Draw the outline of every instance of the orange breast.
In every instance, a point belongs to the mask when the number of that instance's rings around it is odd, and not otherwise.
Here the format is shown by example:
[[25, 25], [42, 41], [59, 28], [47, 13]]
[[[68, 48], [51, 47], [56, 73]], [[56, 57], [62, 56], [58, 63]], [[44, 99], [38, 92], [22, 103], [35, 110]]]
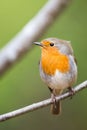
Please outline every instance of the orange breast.
[[70, 68], [69, 61], [68, 57], [66, 55], [62, 54], [57, 51], [56, 53], [52, 53], [53, 50], [52, 49], [50, 54], [49, 50], [44, 49], [42, 52], [41, 62], [42, 68], [45, 73], [49, 75], [51, 75], [55, 74], [55, 71], [58, 70], [63, 73], [67, 73], [65, 72], [69, 71]]

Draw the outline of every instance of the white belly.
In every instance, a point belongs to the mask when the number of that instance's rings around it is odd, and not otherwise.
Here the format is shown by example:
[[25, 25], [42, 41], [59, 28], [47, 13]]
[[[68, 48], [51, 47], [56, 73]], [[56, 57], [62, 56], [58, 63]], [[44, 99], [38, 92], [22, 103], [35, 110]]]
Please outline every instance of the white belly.
[[41, 68], [41, 63], [40, 66], [40, 75], [42, 79], [50, 88], [55, 89], [59, 89], [63, 90], [64, 89], [72, 86], [75, 82], [77, 78], [77, 67], [72, 56], [70, 56], [70, 68], [69, 72], [65, 73], [59, 72], [61, 71], [56, 70], [55, 74], [51, 76], [47, 75], [43, 72]]
[[70, 73], [65, 73], [65, 74], [60, 72], [57, 70], [54, 76], [52, 76], [50, 81], [48, 85], [49, 86], [52, 88], [59, 89], [64, 89], [72, 86], [72, 85], [75, 81], [75, 77], [77, 76], [72, 76], [72, 74]]

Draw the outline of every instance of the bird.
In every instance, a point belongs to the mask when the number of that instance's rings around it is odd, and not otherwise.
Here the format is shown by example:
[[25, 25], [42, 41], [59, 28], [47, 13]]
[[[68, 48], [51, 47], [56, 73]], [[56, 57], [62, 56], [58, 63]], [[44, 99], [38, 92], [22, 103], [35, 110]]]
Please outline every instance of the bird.
[[73, 85], [77, 80], [77, 64], [71, 44], [71, 42], [70, 41], [59, 39], [54, 37], [52, 38], [47, 38], [43, 40], [40, 42], [35, 42], [33, 43], [39, 46], [40, 46], [41, 50], [41, 56], [39, 64], [39, 68], [40, 76], [43, 81], [48, 87], [51, 92], [51, 96], [53, 103], [52, 105], [51, 103], [51, 110], [52, 114], [57, 115], [59, 115], [61, 112], [61, 101], [56, 101], [56, 96], [61, 95], [65, 89], [68, 89], [72, 94], [73, 96], [74, 92], [74, 91], [72, 87]]

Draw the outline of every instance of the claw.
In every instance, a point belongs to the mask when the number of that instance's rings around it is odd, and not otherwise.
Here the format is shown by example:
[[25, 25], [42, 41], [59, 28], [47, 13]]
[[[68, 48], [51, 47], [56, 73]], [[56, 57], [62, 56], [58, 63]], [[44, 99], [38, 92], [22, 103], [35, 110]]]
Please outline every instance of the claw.
[[70, 87], [68, 88], [71, 96], [70, 99], [72, 99], [72, 98], [75, 93], [74, 89]]
[[[56, 97], [52, 92], [51, 94], [51, 98], [53, 103], [56, 104], [57, 100], [56, 102]], [[55, 106], [56, 108], [56, 105]]]

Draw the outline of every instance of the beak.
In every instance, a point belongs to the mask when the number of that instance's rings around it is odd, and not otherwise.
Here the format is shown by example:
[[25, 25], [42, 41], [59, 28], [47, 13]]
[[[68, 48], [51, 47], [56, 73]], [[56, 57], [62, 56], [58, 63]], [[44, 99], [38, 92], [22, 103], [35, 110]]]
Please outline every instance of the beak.
[[44, 46], [39, 42], [34, 42], [34, 44], [42, 47]]

